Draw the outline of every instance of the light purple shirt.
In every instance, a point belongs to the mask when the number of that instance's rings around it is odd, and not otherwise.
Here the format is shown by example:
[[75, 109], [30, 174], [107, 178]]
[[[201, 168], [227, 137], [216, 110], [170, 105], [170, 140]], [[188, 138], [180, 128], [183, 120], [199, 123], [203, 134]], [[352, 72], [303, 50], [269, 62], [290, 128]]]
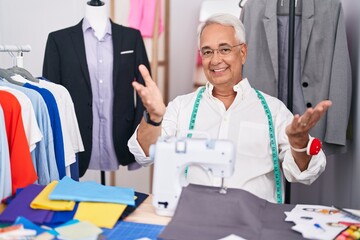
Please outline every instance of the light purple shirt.
[[[94, 31], [85, 17], [83, 23], [83, 30], [85, 46], [86, 56], [90, 77], [92, 92], [93, 126], [92, 151], [88, 169], [101, 170], [117, 170], [119, 166], [113, 144], [112, 128], [113, 116], [112, 112], [113, 104], [113, 45], [110, 19], [107, 23], [104, 37], [99, 41], [95, 35]], [[81, 94], [81, 89], [79, 89], [79, 94]]]

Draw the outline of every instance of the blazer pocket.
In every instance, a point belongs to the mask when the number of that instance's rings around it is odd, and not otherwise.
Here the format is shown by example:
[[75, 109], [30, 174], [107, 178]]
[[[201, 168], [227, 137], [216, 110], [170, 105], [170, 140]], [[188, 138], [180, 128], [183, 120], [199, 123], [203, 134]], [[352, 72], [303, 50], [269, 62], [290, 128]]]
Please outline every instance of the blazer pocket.
[[120, 54], [121, 55], [129, 54], [133, 54], [134, 52], [134, 50], [123, 50], [125, 51], [121, 51]]

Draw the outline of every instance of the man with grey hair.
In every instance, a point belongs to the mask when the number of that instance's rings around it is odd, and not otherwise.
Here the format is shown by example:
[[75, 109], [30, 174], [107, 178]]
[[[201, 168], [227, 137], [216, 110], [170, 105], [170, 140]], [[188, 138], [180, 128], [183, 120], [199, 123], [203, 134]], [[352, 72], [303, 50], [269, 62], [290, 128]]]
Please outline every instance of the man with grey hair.
[[[303, 115], [293, 115], [280, 100], [256, 90], [251, 87], [251, 79], [243, 78], [242, 73], [242, 65], [246, 62], [247, 51], [244, 26], [238, 18], [228, 14], [218, 14], [212, 16], [198, 27], [198, 44], [202, 61], [203, 70], [208, 81], [205, 86], [198, 88], [195, 92], [177, 97], [166, 106], [163, 101], [161, 92], [151, 78], [147, 69], [143, 65], [139, 66], [140, 71], [145, 80], [145, 86], [135, 82], [133, 86], [141, 98], [146, 110], [144, 117], [128, 143], [129, 148], [138, 163], [144, 166], [148, 166], [153, 163], [149, 156], [149, 147], [156, 142], [159, 136], [180, 136], [194, 130], [192, 137], [198, 137], [197, 133], [206, 132], [212, 139], [228, 139], [234, 143], [236, 151], [235, 171], [232, 177], [224, 179], [226, 187], [243, 189], [271, 202], [283, 203], [283, 193], [281, 187], [282, 175], [289, 181], [310, 184], [324, 171], [326, 164], [326, 158], [319, 141], [309, 135], [309, 131], [319, 120], [331, 105], [330, 101], [326, 100], [321, 102], [314, 108], [308, 108]], [[221, 179], [208, 175], [198, 168], [189, 165], [186, 179], [191, 183], [214, 186], [221, 186]]]

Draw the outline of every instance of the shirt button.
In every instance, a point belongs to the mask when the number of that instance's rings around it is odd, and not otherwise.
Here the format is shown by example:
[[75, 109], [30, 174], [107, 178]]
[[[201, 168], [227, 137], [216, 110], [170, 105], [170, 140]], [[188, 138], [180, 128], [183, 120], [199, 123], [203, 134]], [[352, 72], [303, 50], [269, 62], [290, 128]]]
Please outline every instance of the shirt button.
[[308, 88], [308, 82], [304, 82], [303, 81], [302, 86], [306, 88], [307, 86]]
[[99, 83], [103, 83], [103, 80], [99, 80]]
[[104, 61], [101, 59], [100, 58], [99, 63], [102, 63]]
[[308, 102], [306, 105], [308, 108], [312, 107], [312, 104]]

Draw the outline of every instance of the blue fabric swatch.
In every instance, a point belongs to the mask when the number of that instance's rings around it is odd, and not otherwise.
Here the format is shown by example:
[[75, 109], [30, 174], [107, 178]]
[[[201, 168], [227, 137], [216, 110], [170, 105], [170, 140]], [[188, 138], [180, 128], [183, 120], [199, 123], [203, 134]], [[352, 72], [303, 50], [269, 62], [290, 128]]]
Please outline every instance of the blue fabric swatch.
[[66, 176], [60, 180], [54, 189], [49, 195], [49, 199], [54, 200], [71, 200], [76, 201], [99, 202], [116, 203], [129, 205], [133, 206], [136, 204], [134, 199], [135, 193], [133, 188], [126, 188], [110, 186], [105, 186], [97, 183], [93, 181], [81, 182], [75, 181], [69, 177]]

